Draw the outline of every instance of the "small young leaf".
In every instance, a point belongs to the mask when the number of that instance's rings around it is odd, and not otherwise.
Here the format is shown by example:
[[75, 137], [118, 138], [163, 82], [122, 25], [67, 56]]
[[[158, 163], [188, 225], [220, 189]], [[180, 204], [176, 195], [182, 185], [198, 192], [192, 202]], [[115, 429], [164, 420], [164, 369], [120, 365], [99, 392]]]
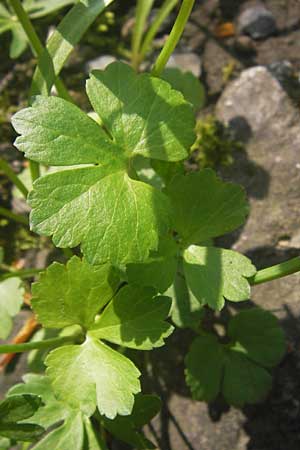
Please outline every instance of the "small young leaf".
[[224, 354], [222, 346], [218, 341], [216, 337], [212, 335], [198, 337], [194, 340], [190, 349], [185, 359], [186, 369], [185, 374], [187, 383], [191, 390], [194, 399], [202, 401], [212, 401], [218, 395], [221, 385], [224, 361]]
[[157, 289], [159, 293], [164, 293], [173, 282], [177, 264], [177, 256], [178, 248], [175, 242], [172, 238], [168, 237], [160, 241], [159, 247], [157, 252], [153, 252], [145, 263], [141, 264], [128, 264], [126, 271], [129, 283], [137, 283], [141, 286], [151, 286]]
[[119, 146], [129, 155], [138, 154], [155, 159], [174, 161], [183, 159], [188, 156], [188, 151], [195, 139], [194, 129], [195, 121], [192, 109], [179, 92], [172, 90], [168, 83], [158, 78], [152, 77], [148, 74], [137, 75], [131, 67], [121, 62], [111, 64], [103, 71], [93, 71], [87, 83], [87, 93], [94, 109]]
[[143, 288], [128, 285], [122, 288], [106, 308], [89, 332], [90, 335], [127, 347], [134, 348], [141, 350], [147, 350], [164, 345], [164, 339], [172, 333], [173, 327], [165, 321], [168, 316], [171, 306], [171, 299], [167, 297], [154, 297], [156, 291], [151, 288]]
[[136, 397], [134, 407], [130, 416], [123, 417], [118, 415], [113, 421], [106, 418], [102, 418], [102, 425], [114, 436], [118, 439], [138, 449], [152, 449], [156, 448], [139, 430], [143, 426], [149, 422], [159, 411], [161, 407], [161, 402], [159, 398], [155, 396], [138, 394]]
[[246, 403], [252, 404], [264, 399], [272, 384], [272, 379], [269, 373], [263, 368], [249, 360], [244, 354], [237, 351], [231, 350], [226, 355], [224, 369], [224, 376], [222, 390], [224, 396], [227, 402], [235, 406], [242, 406]]
[[195, 112], [204, 106], [205, 102], [205, 92], [204, 88], [202, 84], [197, 77], [190, 72], [182, 72], [179, 68], [171, 68], [171, 67], [164, 70], [161, 77], [169, 83], [173, 88], [182, 93], [185, 99], [193, 105]]
[[31, 417], [37, 410], [41, 406], [42, 402], [41, 398], [39, 396], [27, 394], [22, 395], [18, 395], [10, 396], [0, 403], [0, 424], [15, 423], [20, 421]]
[[246, 356], [253, 361], [265, 367], [272, 367], [279, 363], [283, 356], [286, 348], [284, 334], [282, 328], [279, 326], [277, 318], [269, 312], [258, 308], [242, 311], [238, 314], [230, 319], [228, 327], [228, 334], [232, 340], [236, 342], [240, 351], [244, 351]]
[[91, 326], [94, 321], [96, 315], [105, 304], [111, 299], [115, 292], [119, 283], [119, 280], [117, 275], [110, 265], [94, 266], [89, 265], [85, 260], [82, 260], [74, 255], [68, 262], [66, 266], [56, 262], [52, 263], [40, 276], [40, 280], [32, 285], [32, 306], [40, 321], [46, 328], [63, 328], [72, 325], [77, 324], [87, 329]]
[[221, 310], [225, 303], [225, 299], [236, 302], [246, 300], [250, 298], [250, 285], [245, 277], [251, 277], [255, 274], [256, 270], [248, 258], [234, 251], [212, 247], [203, 247], [192, 245], [184, 253], [184, 271], [187, 283], [193, 294], [202, 305], [207, 304], [213, 309], [217, 310]]
[[47, 372], [52, 382], [53, 389], [58, 398], [65, 401], [75, 409], [79, 409], [88, 416], [92, 415], [97, 405], [101, 414], [112, 419], [118, 414], [127, 416], [131, 413], [134, 402], [134, 395], [141, 391], [139, 380], [140, 373], [133, 363], [124, 356], [102, 343], [88, 336], [86, 341], [81, 345], [70, 345], [61, 347], [50, 352], [44, 363], [48, 366]]
[[0, 282], [0, 320], [1, 324], [0, 331], [0, 339], [5, 339], [9, 334], [11, 330], [12, 326], [12, 319], [19, 311], [23, 302], [24, 288], [20, 286], [21, 280], [15, 276], [4, 281]]
[[207, 239], [219, 236], [232, 231], [243, 223], [248, 212], [248, 206], [243, 188], [238, 185], [230, 183], [225, 183], [218, 179], [214, 171], [210, 169], [206, 169], [199, 172], [191, 173], [184, 176], [175, 176], [167, 188], [167, 192], [171, 200], [174, 213], [175, 229], [180, 235], [185, 246], [203, 241]]

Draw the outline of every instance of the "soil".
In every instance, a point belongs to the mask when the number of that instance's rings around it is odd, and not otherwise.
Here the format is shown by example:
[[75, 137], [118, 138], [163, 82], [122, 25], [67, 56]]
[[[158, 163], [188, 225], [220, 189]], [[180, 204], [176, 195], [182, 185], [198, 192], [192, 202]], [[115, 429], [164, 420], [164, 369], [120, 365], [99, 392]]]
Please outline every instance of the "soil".
[[[201, 78], [208, 94], [207, 105], [202, 115], [213, 113], [226, 122], [231, 118], [221, 109], [223, 99], [230, 94], [230, 87], [244, 70], [256, 66], [288, 61], [291, 65], [295, 80], [286, 83], [282, 88], [288, 98], [286, 107], [293, 116], [293, 129], [288, 140], [288, 130], [282, 126], [272, 143], [272, 128], [265, 135], [255, 129], [244, 141], [245, 151], [236, 154], [233, 166], [221, 171], [224, 177], [239, 182], [245, 186], [251, 202], [251, 214], [244, 228], [218, 242], [222, 245], [235, 248], [247, 254], [259, 268], [299, 255], [300, 241], [299, 223], [300, 175], [299, 139], [296, 135], [299, 112], [300, 89], [296, 81], [300, 71], [300, 0], [266, 0], [262, 2], [274, 15], [278, 28], [276, 35], [257, 41], [237, 35], [222, 39], [216, 36], [217, 26], [228, 21], [237, 24], [239, 12], [258, 2], [241, 0], [198, 0], [180, 46], [180, 51], [192, 51], [198, 54], [202, 64]], [[262, 306], [276, 314], [286, 334], [288, 345], [288, 351], [282, 362], [273, 372], [273, 389], [262, 404], [238, 409], [229, 407], [219, 399], [211, 405], [192, 401], [184, 382], [184, 369], [183, 358], [193, 337], [190, 331], [177, 331], [168, 341], [168, 346], [150, 352], [144, 382], [144, 392], [157, 392], [163, 399], [163, 410], [145, 431], [161, 450], [300, 450], [300, 275], [293, 276], [254, 288], [251, 303]], [[24, 166], [21, 156], [13, 147], [14, 133], [9, 123], [11, 113], [25, 104], [34, 62], [27, 53], [16, 63], [10, 61], [5, 51], [0, 63], [0, 96], [1, 132], [0, 156], [5, 158], [20, 172]], [[5, 246], [9, 262], [23, 258], [28, 266], [45, 264], [40, 261], [48, 257], [48, 244], [37, 239], [34, 250], [16, 248], [15, 242], [19, 227], [0, 222], [0, 244]], [[84, 83], [84, 61], [100, 56], [87, 37], [85, 42], [76, 52], [63, 74], [77, 101], [83, 108], [88, 109], [87, 99], [80, 92]], [[23, 355], [0, 378], [0, 395], [4, 395], [9, 386], [19, 380], [26, 369], [26, 359]], [[10, 186], [2, 176], [0, 182], [1, 203], [8, 207], [11, 203]], [[124, 30], [130, 16], [130, 8], [123, 7], [122, 18], [118, 26]], [[107, 39], [107, 48], [101, 49], [102, 54], [113, 53], [117, 43]], [[26, 316], [26, 312], [22, 312], [14, 328], [19, 329]], [[118, 450], [128, 448], [115, 443], [113, 449]], [[251, 122], [249, 115], [245, 108], [245, 116]], [[145, 365], [143, 361], [138, 361], [141, 367]]]

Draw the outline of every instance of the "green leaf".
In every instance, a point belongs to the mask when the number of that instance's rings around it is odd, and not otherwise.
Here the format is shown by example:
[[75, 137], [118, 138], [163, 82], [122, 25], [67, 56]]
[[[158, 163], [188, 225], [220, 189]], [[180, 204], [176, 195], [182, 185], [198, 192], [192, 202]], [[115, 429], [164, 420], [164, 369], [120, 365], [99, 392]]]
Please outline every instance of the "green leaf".
[[256, 270], [249, 259], [235, 251], [211, 247], [202, 247], [193, 245], [184, 251], [184, 271], [187, 283], [193, 294], [202, 305], [207, 304], [213, 309], [217, 310], [221, 310], [225, 303], [225, 299], [236, 302], [246, 300], [250, 298], [250, 286], [246, 277], [251, 277], [255, 274]]
[[142, 350], [147, 350], [164, 345], [164, 339], [168, 337], [173, 331], [173, 327], [165, 321], [168, 316], [171, 306], [171, 298], [161, 296], [155, 297], [156, 291], [151, 288], [143, 288], [127, 285], [121, 289], [109, 304], [89, 332], [89, 334], [98, 338], [127, 347]]
[[[185, 374], [187, 383], [191, 390], [194, 399], [202, 401], [213, 401], [220, 391], [224, 361], [224, 352], [216, 337], [212, 335], [198, 337], [194, 340], [190, 349], [185, 359], [186, 369]], [[242, 387], [241, 378], [238, 382]]]
[[283, 329], [279, 326], [277, 318], [269, 312], [258, 308], [251, 308], [253, 309], [242, 311], [229, 320], [228, 333], [231, 339], [236, 342], [236, 345], [240, 351], [244, 352], [247, 357], [253, 361], [265, 367], [272, 367], [279, 363], [285, 353], [286, 347]]
[[0, 320], [1, 324], [0, 331], [0, 339], [5, 339], [9, 334], [11, 330], [12, 326], [12, 319], [19, 311], [21, 307], [23, 302], [24, 288], [20, 286], [21, 280], [15, 276], [4, 281], [0, 282]]
[[28, 45], [28, 40], [26, 34], [23, 29], [21, 25], [22, 24], [16, 23], [15, 22], [11, 29], [12, 35], [12, 41], [10, 45], [10, 52], [9, 56], [13, 59], [17, 58], [24, 52]]
[[[90, 424], [88, 418], [83, 416], [79, 410], [75, 410], [65, 402], [60, 401], [55, 398], [49, 378], [45, 376], [33, 374], [28, 374], [23, 377], [25, 382], [14, 386], [9, 392], [9, 395], [28, 393], [32, 393], [41, 396], [45, 405], [38, 410], [31, 419], [33, 423], [41, 425], [46, 428], [52, 427], [52, 429], [33, 449], [47, 450], [71, 448], [75, 450], [82, 450], [84, 448], [83, 435], [83, 427], [87, 428]], [[90, 445], [87, 450], [98, 450], [98, 447], [93, 447], [92, 442], [92, 436], [88, 432], [88, 441]], [[64, 423], [53, 429], [54, 426], [61, 422], [63, 419]], [[101, 450], [106, 450], [106, 447], [100, 447]]]
[[205, 102], [205, 91], [203, 86], [199, 79], [190, 72], [183, 72], [177, 68], [166, 68], [163, 72], [161, 76], [166, 81], [175, 89], [179, 91], [183, 94], [184, 98], [193, 105], [195, 111], [197, 111], [204, 106]]
[[31, 94], [34, 95], [38, 94], [49, 95], [55, 80], [55, 76], [58, 75], [75, 47], [89, 27], [99, 15], [114, 0], [81, 0], [65, 15], [55, 31], [51, 35], [47, 43], [46, 53], [47, 57], [42, 58], [34, 74], [31, 89]]
[[138, 154], [155, 159], [173, 161], [184, 159], [188, 155], [188, 151], [195, 139], [194, 129], [195, 125], [194, 115], [190, 106], [179, 92], [172, 90], [169, 84], [158, 78], [152, 77], [148, 74], [137, 75], [132, 68], [120, 61], [109, 65], [104, 71], [93, 71], [87, 83], [87, 93], [94, 109], [101, 119], [107, 129], [114, 138], [116, 143], [120, 146], [127, 155]]
[[85, 260], [82, 260], [74, 255], [65, 265], [55, 262], [50, 265], [45, 272], [40, 275], [40, 280], [32, 285], [32, 306], [38, 317], [39, 322], [43, 324], [46, 328], [62, 328], [76, 324], [80, 325], [87, 330], [93, 323], [96, 315], [101, 309], [113, 296], [119, 283], [119, 280], [117, 275], [110, 265], [94, 266], [89, 265]]
[[17, 384], [10, 389], [7, 396], [11, 396], [23, 394], [39, 395], [43, 402], [44, 406], [38, 409], [35, 414], [31, 418], [31, 422], [47, 429], [47, 428], [51, 427], [60, 421], [68, 418], [73, 411], [71, 407], [65, 402], [60, 401], [55, 398], [49, 377], [36, 374], [26, 374], [23, 378], [24, 383]]
[[88, 416], [92, 415], [97, 405], [101, 414], [112, 419], [118, 414], [127, 416], [131, 413], [134, 401], [134, 394], [140, 393], [140, 384], [138, 379], [141, 374], [131, 361], [125, 357], [104, 344], [88, 336], [86, 341], [81, 345], [72, 345], [60, 347], [50, 352], [45, 362], [48, 368], [47, 372], [52, 382], [53, 389], [58, 398], [65, 401], [75, 409], [79, 409]]
[[242, 406], [246, 403], [251, 404], [263, 400], [267, 393], [270, 389], [272, 384], [272, 379], [269, 373], [263, 368], [252, 362], [243, 353], [232, 350], [226, 354], [222, 392], [227, 402], [235, 406]]
[[248, 206], [243, 188], [238, 185], [230, 183], [225, 183], [218, 179], [214, 171], [210, 169], [205, 169], [199, 172], [191, 173], [184, 176], [175, 176], [167, 188], [167, 192], [170, 198], [174, 212], [175, 229], [180, 235], [183, 241], [183, 245], [187, 247], [190, 244], [195, 244], [210, 238], [219, 236], [234, 230], [243, 223], [248, 212]]
[[171, 314], [172, 320], [177, 327], [183, 328], [188, 327], [193, 329], [197, 329], [204, 314], [204, 310], [203, 307], [192, 293], [187, 284], [181, 267], [179, 266], [177, 270], [173, 284], [164, 294], [172, 298], [172, 305]]
[[35, 395], [25, 394], [23, 395], [17, 395], [9, 397], [0, 403], [0, 423], [1, 425], [9, 423], [18, 422], [25, 419], [30, 418], [40, 406], [41, 406], [42, 402], [41, 398]]
[[0, 435], [5, 437], [9, 439], [20, 441], [34, 441], [38, 438], [44, 433], [44, 429], [40, 426], [29, 423], [19, 424], [11, 423], [6, 424], [0, 424]]
[[63, 449], [82, 450], [83, 446], [84, 438], [84, 432], [82, 414], [81, 412], [73, 412], [64, 422], [62, 425], [52, 431], [33, 448], [36, 450], [46, 450]]
[[[59, 247], [73, 247], [81, 244], [83, 252], [90, 263], [99, 264], [109, 261], [116, 265], [145, 262], [151, 250], [157, 250], [160, 235], [166, 234], [170, 226], [171, 211], [167, 197], [150, 186], [130, 178], [126, 172], [131, 170], [130, 158], [138, 154], [158, 159], [177, 160], [185, 157], [194, 139], [194, 119], [191, 107], [178, 92], [172, 90], [167, 83], [148, 74], [137, 75], [130, 67], [123, 63], [113, 63], [103, 72], [95, 72], [87, 85], [87, 92], [96, 111], [105, 127], [105, 131], [76, 107], [62, 99], [37, 97], [32, 107], [20, 111], [13, 118], [14, 127], [22, 135], [16, 139], [16, 146], [33, 160], [53, 165], [102, 164], [97, 166], [82, 167], [47, 175], [36, 181], [28, 200], [33, 210], [31, 214], [31, 229], [39, 234], [53, 237], [54, 244]], [[186, 126], [180, 128], [182, 121]]]
[[146, 262], [142, 264], [128, 264], [126, 270], [129, 283], [137, 283], [141, 286], [151, 286], [157, 289], [159, 293], [164, 293], [173, 282], [177, 264], [177, 259], [178, 247], [172, 238], [166, 238], [160, 240], [158, 251], [151, 254]]
[[53, 392], [49, 377], [35, 374], [26, 374], [23, 378], [24, 382], [13, 386], [8, 393], [9, 396], [13, 395], [30, 394], [39, 395], [42, 399], [44, 406], [38, 409], [35, 414], [31, 417], [30, 421], [47, 429], [51, 426], [51, 430], [33, 449], [47, 450], [71, 448], [75, 450], [82, 450], [83, 446], [83, 422], [84, 418], [79, 410], [74, 410], [68, 403], [56, 399]]
[[14, 115], [12, 119], [12, 123], [15, 129], [21, 136], [17, 137], [15, 144], [20, 151], [24, 152], [26, 157], [46, 165], [63, 166], [81, 164], [102, 164], [113, 163], [116, 158], [120, 159], [122, 155], [122, 150], [111, 141], [108, 136], [98, 124], [85, 113], [73, 104], [55, 96], [48, 97], [36, 96], [32, 106], [21, 110]]
[[144, 395], [140, 394], [136, 396], [134, 407], [130, 416], [123, 417], [117, 416], [113, 421], [106, 418], [102, 418], [102, 424], [109, 432], [111, 434], [120, 440], [127, 443], [137, 449], [152, 449], [157, 448], [138, 430], [146, 424], [158, 413], [161, 407], [161, 402], [158, 397], [151, 395]]
[[31, 215], [31, 226], [33, 230], [42, 235], [53, 235], [53, 242], [58, 247], [75, 247], [81, 243], [81, 248], [88, 262], [94, 264], [100, 264], [109, 261], [113, 264], [120, 265], [132, 262], [141, 262], [146, 260], [150, 251], [157, 248], [160, 234], [166, 233], [169, 226], [169, 218], [170, 212], [168, 200], [164, 195], [150, 186], [138, 181], [132, 180], [123, 172], [110, 173], [109, 169], [96, 166], [59, 172], [39, 178], [34, 184], [34, 189], [28, 198], [33, 209]]
[[23, 395], [15, 395], [7, 398], [0, 403], [0, 435], [10, 439], [25, 441], [29, 441], [34, 440], [46, 431], [40, 426], [33, 423], [17, 423], [33, 416], [34, 414], [42, 404], [41, 398], [35, 395], [30, 395], [27, 394]]

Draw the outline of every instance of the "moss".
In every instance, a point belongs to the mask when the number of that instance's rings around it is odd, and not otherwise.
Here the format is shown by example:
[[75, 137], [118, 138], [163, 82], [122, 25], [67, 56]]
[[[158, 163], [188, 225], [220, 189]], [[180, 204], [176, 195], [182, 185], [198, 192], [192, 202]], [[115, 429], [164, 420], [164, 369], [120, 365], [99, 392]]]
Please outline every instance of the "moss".
[[228, 127], [225, 126], [214, 117], [212, 116], [208, 116], [204, 119], [198, 119], [196, 126], [196, 133], [197, 137], [192, 149], [193, 154], [192, 155], [193, 159], [197, 162], [200, 168], [210, 167], [213, 168], [218, 168], [221, 166], [228, 166], [232, 164], [233, 160], [233, 153], [238, 150], [242, 150], [243, 146], [240, 142], [236, 141], [232, 135]]

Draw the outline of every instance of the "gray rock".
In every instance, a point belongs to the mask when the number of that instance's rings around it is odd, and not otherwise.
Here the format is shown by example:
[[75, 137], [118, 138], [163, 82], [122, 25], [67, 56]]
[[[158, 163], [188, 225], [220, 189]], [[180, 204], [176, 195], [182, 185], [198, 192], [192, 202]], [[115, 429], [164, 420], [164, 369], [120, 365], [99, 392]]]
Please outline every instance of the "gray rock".
[[266, 68], [259, 66], [242, 72], [239, 78], [231, 83], [225, 90], [217, 105], [216, 111], [218, 119], [231, 125], [238, 138], [248, 141], [245, 154], [239, 155], [234, 166], [228, 171], [227, 175], [240, 182], [245, 186], [250, 196], [251, 212], [242, 234], [234, 246], [239, 250], [246, 251], [254, 247], [275, 247], [282, 236], [293, 236], [299, 228], [300, 176], [299, 164], [300, 160], [300, 115], [281, 85]]
[[85, 69], [87, 73], [88, 73], [93, 70], [103, 70], [111, 63], [117, 60], [116, 59], [114, 56], [110, 55], [103, 55], [87, 62], [85, 65]]
[[262, 39], [272, 35], [277, 31], [277, 27], [275, 19], [271, 12], [262, 5], [258, 4], [248, 8], [241, 13], [238, 18], [238, 29], [240, 33], [246, 34], [250, 35], [253, 39]]
[[202, 69], [201, 66], [201, 60], [199, 56], [195, 53], [191, 52], [179, 53], [175, 52], [170, 58], [167, 64], [167, 67], [173, 67], [178, 68], [184, 71], [188, 71], [192, 72], [198, 79], [200, 77]]

